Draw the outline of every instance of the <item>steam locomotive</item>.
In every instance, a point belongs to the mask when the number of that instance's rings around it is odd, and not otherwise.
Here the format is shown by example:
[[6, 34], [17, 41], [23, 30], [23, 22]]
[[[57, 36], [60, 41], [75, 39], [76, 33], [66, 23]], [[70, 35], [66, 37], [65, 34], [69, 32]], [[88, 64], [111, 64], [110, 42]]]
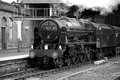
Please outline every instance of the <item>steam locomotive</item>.
[[29, 55], [34, 64], [40, 66], [53, 65], [53, 64], [57, 67], [62, 67], [63, 65], [67, 65], [76, 64], [81, 62], [83, 63], [87, 61], [90, 61], [95, 57], [99, 59], [100, 59], [109, 54], [115, 54], [115, 48], [118, 46], [120, 46], [120, 27], [113, 26], [104, 24], [99, 24], [84, 20], [79, 20], [79, 21], [74, 18], [73, 18], [63, 17], [65, 18], [61, 18], [47, 19], [45, 20], [40, 23], [39, 27], [34, 30], [34, 47], [32, 51], [31, 49]]

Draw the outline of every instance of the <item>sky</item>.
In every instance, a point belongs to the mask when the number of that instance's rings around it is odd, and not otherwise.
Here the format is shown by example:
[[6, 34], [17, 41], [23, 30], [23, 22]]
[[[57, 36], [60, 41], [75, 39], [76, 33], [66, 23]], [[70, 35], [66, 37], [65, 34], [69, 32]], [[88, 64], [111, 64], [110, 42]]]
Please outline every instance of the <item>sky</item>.
[[[120, 0], [59, 0], [62, 2], [66, 4], [69, 4], [76, 5], [80, 6], [80, 10], [82, 11], [87, 8], [87, 9], [90, 8], [93, 10], [96, 10], [101, 12], [101, 14], [107, 12], [111, 12], [115, 9], [117, 9], [118, 5], [119, 3], [120, 5]], [[9, 3], [10, 3], [14, 1], [17, 2], [17, 0], [1, 0]], [[98, 7], [99, 7], [99, 8], [98, 9]]]
[[107, 12], [111, 12], [115, 9], [117, 9], [118, 5], [119, 3], [120, 5], [120, 0], [62, 0], [62, 2], [63, 2], [70, 5], [78, 5], [80, 9], [78, 10], [82, 10], [81, 11], [85, 9], [90, 9], [91, 8], [93, 10], [98, 11], [102, 12], [100, 13], [103, 14]]
[[15, 2], [18, 0], [1, 0], [9, 3], [10, 3], [14, 1]]

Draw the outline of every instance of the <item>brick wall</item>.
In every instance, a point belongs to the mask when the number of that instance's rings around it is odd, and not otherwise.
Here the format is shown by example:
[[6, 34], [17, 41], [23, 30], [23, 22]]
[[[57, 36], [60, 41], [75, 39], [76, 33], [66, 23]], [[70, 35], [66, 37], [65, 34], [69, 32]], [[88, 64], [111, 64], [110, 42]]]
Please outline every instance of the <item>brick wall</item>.
[[31, 20], [29, 21], [23, 21], [22, 28], [22, 46], [25, 46], [23, 47], [28, 46], [28, 47], [33, 43], [34, 39], [34, 28], [39, 26], [39, 25], [41, 21], [39, 20]]

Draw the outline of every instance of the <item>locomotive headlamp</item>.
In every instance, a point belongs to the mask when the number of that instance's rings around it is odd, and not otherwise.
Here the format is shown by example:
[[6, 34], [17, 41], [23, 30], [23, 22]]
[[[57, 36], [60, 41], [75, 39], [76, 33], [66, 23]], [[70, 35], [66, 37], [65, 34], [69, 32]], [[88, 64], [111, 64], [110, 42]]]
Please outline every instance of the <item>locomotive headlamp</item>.
[[102, 30], [101, 26], [99, 29], [100, 30]]
[[33, 50], [33, 43], [31, 46], [31, 50]]
[[99, 38], [97, 38], [97, 41], [99, 41]]
[[45, 46], [45, 50], [48, 50], [48, 44], [45, 44], [44, 48]]
[[58, 53], [57, 52], [53, 52], [52, 57], [54, 59], [56, 59], [58, 57]]
[[35, 56], [35, 52], [34, 51], [30, 51], [29, 54], [29, 55], [30, 58], [34, 58]]
[[59, 50], [62, 50], [62, 48], [60, 44], [59, 46]]
[[118, 33], [116, 33], [116, 37], [118, 37]]

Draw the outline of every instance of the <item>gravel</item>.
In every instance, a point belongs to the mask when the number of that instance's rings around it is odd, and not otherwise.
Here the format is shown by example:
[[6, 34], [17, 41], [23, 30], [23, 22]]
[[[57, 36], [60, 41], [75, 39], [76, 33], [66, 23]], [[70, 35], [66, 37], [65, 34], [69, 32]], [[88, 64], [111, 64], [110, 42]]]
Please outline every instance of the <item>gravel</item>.
[[[60, 80], [58, 79], [63, 80], [113, 80], [118, 77], [120, 76], [120, 60], [118, 57], [118, 60], [114, 60], [114, 59], [111, 61], [110, 61], [107, 63], [99, 65], [90, 64], [84, 65], [78, 68], [74, 69], [73, 69], [59, 73], [54, 74], [50, 76], [42, 78], [38, 77], [39, 78], [30, 78], [26, 80]], [[77, 75], [73, 76], [68, 79], [61, 79], [59, 78], [65, 77], [78, 72], [81, 71], [88, 69], [91, 69], [89, 68], [95, 68], [84, 72]], [[98, 67], [100, 68], [97, 68], [94, 67]], [[103, 66], [101, 67], [98, 66]]]

